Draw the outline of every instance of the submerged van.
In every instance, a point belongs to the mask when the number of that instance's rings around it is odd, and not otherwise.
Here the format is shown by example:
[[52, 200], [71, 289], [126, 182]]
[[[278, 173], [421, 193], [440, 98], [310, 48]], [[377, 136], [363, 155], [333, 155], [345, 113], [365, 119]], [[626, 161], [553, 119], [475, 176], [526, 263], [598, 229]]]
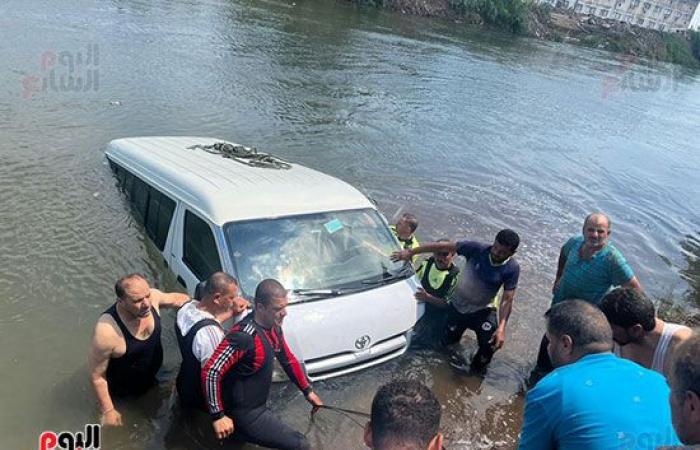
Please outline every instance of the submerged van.
[[300, 165], [284, 163], [284, 168], [254, 167], [203, 149], [222, 140], [197, 137], [141, 137], [114, 140], [107, 145], [106, 156], [110, 166], [137, 219], [181, 284], [193, 295], [196, 285], [215, 271], [222, 270], [237, 277], [244, 296], [252, 298], [258, 283], [265, 278], [276, 278], [289, 290], [290, 303], [284, 325], [285, 334], [293, 351], [304, 360], [310, 379], [317, 380], [348, 373], [378, 364], [403, 354], [408, 347], [412, 328], [424, 310], [413, 298], [417, 285], [411, 263], [391, 261], [389, 255], [400, 248], [385, 219], [367, 197], [345, 182]]

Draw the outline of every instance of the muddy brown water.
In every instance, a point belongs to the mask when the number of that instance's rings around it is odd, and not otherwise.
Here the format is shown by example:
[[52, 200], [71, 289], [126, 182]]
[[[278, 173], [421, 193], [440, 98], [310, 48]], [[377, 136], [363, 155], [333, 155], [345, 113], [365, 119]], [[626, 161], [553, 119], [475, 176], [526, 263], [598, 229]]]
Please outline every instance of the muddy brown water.
[[[505, 225], [520, 231], [522, 276], [504, 350], [498, 353], [483, 380], [454, 373], [439, 354], [415, 350], [382, 366], [315, 384], [326, 402], [367, 411], [376, 388], [393, 377], [410, 377], [429, 383], [444, 405], [442, 425], [450, 448], [514, 448], [522, 418], [521, 384], [533, 364], [560, 244], [580, 230], [582, 217], [594, 208], [608, 211], [614, 220], [614, 238], [649, 292], [675, 314], [686, 317], [697, 313], [700, 284], [700, 159], [697, 132], [700, 91], [698, 75], [643, 62], [617, 61], [606, 53], [464, 29], [457, 24], [394, 15], [330, 1], [258, 1], [232, 0], [63, 2], [7, 0], [0, 5], [1, 90], [0, 99], [0, 249], [2, 253], [0, 287], [0, 448], [35, 448], [41, 430], [78, 430], [98, 417], [87, 378], [86, 353], [93, 323], [112, 300], [111, 285], [123, 273], [142, 270], [158, 286], [172, 290], [177, 286], [117, 192], [102, 153], [109, 139], [142, 135], [210, 135], [254, 146], [344, 179], [372, 195], [390, 220], [401, 211], [413, 211], [420, 219], [420, 238], [465, 237], [487, 241]], [[208, 422], [185, 417], [171, 404], [170, 392], [178, 361], [170, 313], [164, 313], [166, 357], [161, 388], [123, 408], [126, 426], [103, 434], [104, 449], [176, 449], [219, 448], [210, 440]], [[323, 411], [311, 425], [306, 404], [292, 386], [278, 385], [271, 405], [320, 449], [361, 448], [361, 425], [337, 413]], [[463, 340], [467, 350], [475, 346], [471, 335]]]

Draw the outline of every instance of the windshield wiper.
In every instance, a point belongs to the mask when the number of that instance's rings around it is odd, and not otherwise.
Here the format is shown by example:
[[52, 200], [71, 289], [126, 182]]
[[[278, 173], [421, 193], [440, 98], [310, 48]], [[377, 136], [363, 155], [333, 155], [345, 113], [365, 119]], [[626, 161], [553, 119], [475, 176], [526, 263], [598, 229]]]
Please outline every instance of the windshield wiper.
[[291, 292], [300, 296], [310, 296], [331, 297], [343, 295], [345, 292], [340, 289], [308, 289], [301, 288], [297, 289], [292, 289]]
[[362, 280], [362, 284], [367, 285], [379, 285], [388, 284], [397, 280], [404, 279], [409, 277], [415, 273], [411, 264], [407, 262], [397, 273], [384, 272], [380, 278], [372, 279], [368, 279]]

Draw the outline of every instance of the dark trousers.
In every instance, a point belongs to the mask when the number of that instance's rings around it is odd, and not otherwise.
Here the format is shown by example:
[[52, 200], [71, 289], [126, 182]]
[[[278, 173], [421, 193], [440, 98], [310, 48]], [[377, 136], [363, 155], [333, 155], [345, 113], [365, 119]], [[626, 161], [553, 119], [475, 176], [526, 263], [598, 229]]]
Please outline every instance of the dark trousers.
[[469, 313], [463, 314], [457, 311], [451, 303], [448, 307], [446, 324], [441, 342], [443, 346], [447, 346], [459, 342], [465, 330], [469, 329], [473, 330], [476, 334], [478, 346], [478, 350], [472, 359], [471, 363], [472, 369], [483, 369], [492, 359], [494, 352], [489, 341], [497, 329], [497, 311], [493, 308], [486, 308]]
[[550, 358], [547, 349], [549, 341], [545, 334], [541, 342], [537, 358], [537, 362], [536, 366], [534, 370], [538, 372], [539, 375], [543, 376], [549, 373], [554, 369]]
[[288, 450], [309, 450], [310, 446], [305, 436], [301, 433], [291, 428], [277, 417], [266, 406], [263, 406], [249, 410], [237, 411], [231, 414], [235, 427], [233, 439], [252, 443], [260, 446], [277, 449]]
[[416, 349], [439, 349], [442, 336], [446, 324], [447, 312], [447, 308], [439, 308], [433, 305], [425, 303], [425, 312], [423, 316], [416, 324], [414, 328], [414, 333], [411, 342], [411, 348]]

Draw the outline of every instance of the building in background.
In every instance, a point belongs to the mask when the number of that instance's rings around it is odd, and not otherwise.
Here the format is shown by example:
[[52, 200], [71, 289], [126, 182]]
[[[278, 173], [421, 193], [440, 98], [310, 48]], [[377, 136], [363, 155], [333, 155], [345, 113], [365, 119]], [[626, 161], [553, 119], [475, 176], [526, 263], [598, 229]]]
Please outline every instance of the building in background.
[[589, 14], [601, 18], [625, 22], [647, 28], [663, 31], [678, 31], [691, 29], [696, 31], [700, 29], [700, 0], [539, 0], [543, 3], [548, 3], [555, 6], [571, 9], [578, 14]]

